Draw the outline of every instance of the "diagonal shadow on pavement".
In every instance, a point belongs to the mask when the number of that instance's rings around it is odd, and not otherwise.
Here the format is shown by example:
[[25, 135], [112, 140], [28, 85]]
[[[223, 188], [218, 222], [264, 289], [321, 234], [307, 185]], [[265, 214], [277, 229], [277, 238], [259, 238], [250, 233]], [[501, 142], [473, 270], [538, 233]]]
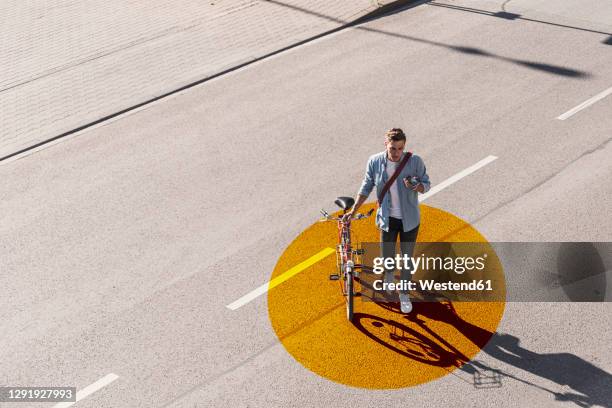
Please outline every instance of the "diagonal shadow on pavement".
[[587, 32], [612, 36], [612, 33], [585, 28], [556, 23], [548, 21], [533, 19], [518, 14], [510, 13], [505, 11], [495, 12], [473, 8], [429, 1], [428, 5], [437, 7], [441, 7], [459, 11], [474, 13], [493, 17], [502, 18], [508, 20], [520, 20], [537, 23], [576, 30]]
[[[440, 47], [470, 55], [493, 58], [518, 65], [548, 73], [563, 76], [575, 78], [586, 78], [592, 75], [583, 71], [557, 65], [502, 56], [474, 47], [448, 44], [408, 35], [357, 25], [366, 22], [373, 21], [382, 17], [398, 13], [422, 4], [430, 3], [426, 1], [419, 1], [407, 7], [403, 7], [391, 12], [380, 15], [368, 16], [362, 19], [359, 19], [348, 25], [358, 30], [379, 34]], [[266, 2], [285, 7], [307, 14], [339, 23], [345, 23], [345, 21], [340, 20], [300, 7], [277, 0], [265, 0]]]

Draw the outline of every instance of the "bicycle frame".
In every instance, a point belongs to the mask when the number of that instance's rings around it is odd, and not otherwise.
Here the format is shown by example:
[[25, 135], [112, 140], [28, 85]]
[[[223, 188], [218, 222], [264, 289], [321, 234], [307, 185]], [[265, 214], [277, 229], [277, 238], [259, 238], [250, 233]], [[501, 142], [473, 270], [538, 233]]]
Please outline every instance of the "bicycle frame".
[[350, 222], [349, 224], [338, 221], [338, 243], [336, 246], [336, 263], [339, 276], [346, 272], [344, 267], [347, 265], [353, 267], [358, 264], [351, 241], [351, 237]]
[[[322, 209], [321, 212], [325, 218], [320, 221], [337, 221], [338, 229], [338, 242], [336, 250], [337, 274], [330, 275], [330, 280], [339, 280], [342, 294], [346, 301], [347, 319], [352, 322], [354, 311], [354, 297], [359, 296], [359, 293], [355, 291], [355, 280], [363, 266], [361, 262], [357, 262], [359, 256], [363, 253], [361, 249], [354, 249], [352, 245], [351, 236], [351, 220], [344, 221], [342, 217], [332, 217]], [[367, 218], [372, 214], [373, 209], [367, 214], [358, 214], [353, 218], [356, 220]], [[343, 215], [347, 212], [345, 208]]]

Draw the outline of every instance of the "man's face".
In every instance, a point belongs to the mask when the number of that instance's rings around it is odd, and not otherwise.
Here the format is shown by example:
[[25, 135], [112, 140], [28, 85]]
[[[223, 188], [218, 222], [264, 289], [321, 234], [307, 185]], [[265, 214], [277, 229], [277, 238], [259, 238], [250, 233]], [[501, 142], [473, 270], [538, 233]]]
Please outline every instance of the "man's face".
[[405, 141], [387, 141], [386, 139], [385, 144], [388, 158], [392, 161], [398, 161], [401, 157], [405, 144]]

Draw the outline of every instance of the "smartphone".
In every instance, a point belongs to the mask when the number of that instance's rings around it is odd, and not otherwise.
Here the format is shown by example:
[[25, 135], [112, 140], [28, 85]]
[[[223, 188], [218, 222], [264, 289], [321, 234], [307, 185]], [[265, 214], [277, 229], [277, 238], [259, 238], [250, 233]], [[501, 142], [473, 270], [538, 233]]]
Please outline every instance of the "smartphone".
[[408, 182], [411, 186], [415, 186], [421, 181], [415, 176], [408, 176], [410, 177], [405, 177], [404, 180]]

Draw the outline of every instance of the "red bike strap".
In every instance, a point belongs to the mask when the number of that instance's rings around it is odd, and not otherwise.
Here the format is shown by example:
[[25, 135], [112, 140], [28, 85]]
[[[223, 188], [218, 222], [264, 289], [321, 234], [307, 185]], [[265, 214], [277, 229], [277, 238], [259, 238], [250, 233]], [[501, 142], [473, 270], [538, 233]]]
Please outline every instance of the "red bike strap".
[[397, 178], [409, 160], [412, 155], [412, 152], [406, 152], [404, 157], [397, 168], [392, 176], [388, 180], [385, 184], [378, 199], [378, 205], [381, 206], [383, 199], [393, 183]]

